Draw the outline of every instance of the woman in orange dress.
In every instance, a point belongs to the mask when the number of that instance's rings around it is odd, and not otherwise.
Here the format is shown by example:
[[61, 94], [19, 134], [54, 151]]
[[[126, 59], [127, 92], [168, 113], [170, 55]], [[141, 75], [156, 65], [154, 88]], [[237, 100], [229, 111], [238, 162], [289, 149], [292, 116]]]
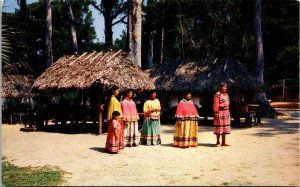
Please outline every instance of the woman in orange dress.
[[184, 148], [193, 147], [197, 147], [198, 143], [198, 122], [199, 116], [196, 108], [194, 103], [191, 99], [191, 92], [186, 92], [184, 95], [184, 99], [181, 100], [178, 105], [177, 108], [175, 116], [177, 120], [176, 120], [174, 133], [174, 137], [173, 146], [176, 147]]

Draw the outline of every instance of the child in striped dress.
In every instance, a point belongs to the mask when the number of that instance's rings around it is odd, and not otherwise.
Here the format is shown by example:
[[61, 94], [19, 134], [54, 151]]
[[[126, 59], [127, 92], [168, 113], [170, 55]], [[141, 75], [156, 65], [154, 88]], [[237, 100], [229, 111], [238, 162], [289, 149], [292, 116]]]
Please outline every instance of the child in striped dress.
[[121, 138], [123, 137], [123, 133], [121, 125], [118, 120], [119, 116], [120, 118], [120, 113], [117, 111], [113, 111], [112, 116], [112, 121], [111, 119], [108, 127], [108, 131], [106, 143], [105, 149], [109, 152], [112, 153], [119, 153], [120, 150], [124, 148], [121, 142], [122, 141]]

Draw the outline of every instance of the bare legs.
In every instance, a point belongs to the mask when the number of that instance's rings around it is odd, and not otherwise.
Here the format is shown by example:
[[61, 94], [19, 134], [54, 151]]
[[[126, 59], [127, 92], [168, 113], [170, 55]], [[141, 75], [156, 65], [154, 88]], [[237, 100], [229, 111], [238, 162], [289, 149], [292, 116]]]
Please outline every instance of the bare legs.
[[220, 145], [220, 139], [219, 141], [220, 137], [220, 134], [217, 134], [216, 137], [217, 137], [217, 141], [216, 145]]
[[[230, 145], [226, 144], [226, 139], [225, 141], [226, 134], [222, 134], [222, 138], [222, 142], [221, 146], [228, 146]], [[220, 145], [220, 137], [221, 135], [219, 134], [216, 135], [217, 141], [216, 146]]]

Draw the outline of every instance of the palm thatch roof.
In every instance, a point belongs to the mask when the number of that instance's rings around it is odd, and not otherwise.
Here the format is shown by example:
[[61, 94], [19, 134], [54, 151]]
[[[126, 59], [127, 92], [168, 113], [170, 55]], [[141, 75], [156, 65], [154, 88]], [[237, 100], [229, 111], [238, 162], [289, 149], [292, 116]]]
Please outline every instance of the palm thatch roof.
[[31, 88], [33, 84], [34, 80], [33, 76], [31, 75], [8, 75], [4, 74], [2, 77], [2, 97], [31, 97], [35, 95], [31, 93]]
[[110, 88], [115, 85], [120, 87], [122, 89], [136, 89], [140, 88], [146, 90], [155, 89], [154, 82], [150, 79], [148, 74], [144, 72], [135, 64], [132, 61], [128, 54], [121, 51], [115, 52], [111, 51], [105, 52], [101, 52], [85, 53], [79, 56], [74, 55], [70, 56], [64, 56], [59, 59], [51, 66], [39, 77], [35, 80], [33, 88], [42, 91], [65, 89], [86, 89], [90, 87], [94, 84], [101, 87], [105, 90]]
[[263, 85], [257, 81], [254, 75], [253, 75], [243, 67], [243, 65], [239, 62], [230, 58], [225, 58], [220, 60], [216, 59], [203, 59], [198, 61], [180, 60], [173, 61], [169, 61], [161, 65], [156, 69], [148, 71], [148, 72], [155, 83], [155, 85], [158, 90], [171, 91], [181, 92], [189, 90], [190, 91], [198, 91], [202, 92], [209, 91], [213, 91], [217, 90], [220, 83], [222, 82], [226, 82], [229, 88], [240, 88], [244, 90], [263, 90]]

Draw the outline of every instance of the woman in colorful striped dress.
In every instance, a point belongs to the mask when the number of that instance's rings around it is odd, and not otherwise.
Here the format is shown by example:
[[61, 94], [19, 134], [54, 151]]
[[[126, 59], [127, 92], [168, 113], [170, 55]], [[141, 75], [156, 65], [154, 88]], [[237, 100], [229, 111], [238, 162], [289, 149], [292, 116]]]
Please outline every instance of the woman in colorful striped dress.
[[129, 147], [133, 146], [137, 146], [139, 142], [139, 136], [138, 123], [139, 117], [136, 106], [135, 102], [132, 99], [133, 94], [133, 90], [130, 89], [126, 91], [126, 96], [121, 105], [122, 107], [123, 114], [124, 132], [124, 136], [125, 146]]
[[[118, 96], [120, 92], [120, 88], [114, 85], [111, 91], [112, 95], [111, 96], [110, 101], [108, 106], [107, 119], [108, 122], [112, 120], [112, 114], [114, 111], [118, 111], [120, 113], [120, 117], [118, 118], [119, 124], [120, 122], [121, 127], [120, 131], [122, 132], [120, 136], [120, 142], [119, 140], [120, 146], [120, 148], [123, 149], [124, 147], [124, 130], [122, 118], [122, 111], [120, 102], [118, 101], [116, 97]], [[109, 138], [109, 136], [106, 137]], [[109, 141], [108, 139], [107, 141]]]
[[145, 102], [144, 105], [143, 109], [144, 113], [144, 120], [141, 132], [140, 144], [145, 145], [156, 145], [161, 144], [161, 140], [160, 133], [161, 135], [160, 126], [160, 113], [161, 109], [160, 102], [156, 97], [156, 91], [151, 91], [150, 94], [150, 99]]
[[181, 100], [178, 105], [177, 108], [175, 116], [177, 120], [176, 121], [175, 125], [174, 138], [173, 146], [176, 147], [184, 148], [193, 147], [197, 147], [198, 143], [198, 122], [199, 116], [196, 108], [195, 105], [191, 99], [192, 95], [191, 96], [191, 92], [186, 92], [184, 95], [184, 99]]
[[122, 133], [124, 132], [121, 131], [122, 129], [121, 125], [118, 120], [120, 115], [121, 114], [117, 111], [114, 111], [112, 114], [112, 118], [109, 122], [108, 130], [107, 139], [105, 147], [106, 150], [111, 153], [119, 153], [119, 152], [123, 147], [120, 146], [120, 138], [122, 137]]
[[214, 102], [213, 106], [214, 114], [214, 134], [216, 134], [217, 141], [216, 146], [220, 146], [220, 136], [222, 136], [222, 146], [229, 146], [226, 142], [225, 137], [226, 139], [226, 134], [230, 134], [231, 130], [230, 123], [231, 125], [231, 120], [229, 108], [230, 102], [229, 97], [227, 93], [227, 84], [225, 83], [221, 83], [219, 87], [219, 91], [214, 95]]

